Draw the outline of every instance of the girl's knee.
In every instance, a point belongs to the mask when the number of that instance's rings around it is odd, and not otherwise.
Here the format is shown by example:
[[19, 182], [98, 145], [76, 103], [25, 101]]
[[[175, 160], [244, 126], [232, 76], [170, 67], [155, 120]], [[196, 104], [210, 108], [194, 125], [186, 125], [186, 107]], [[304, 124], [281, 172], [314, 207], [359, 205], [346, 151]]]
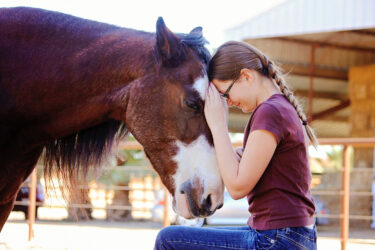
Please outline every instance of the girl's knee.
[[178, 226], [168, 226], [159, 231], [159, 232], [156, 239], [155, 246], [154, 250], [165, 249], [166, 249], [165, 246], [168, 245], [168, 240], [173, 239], [175, 234], [182, 228]]

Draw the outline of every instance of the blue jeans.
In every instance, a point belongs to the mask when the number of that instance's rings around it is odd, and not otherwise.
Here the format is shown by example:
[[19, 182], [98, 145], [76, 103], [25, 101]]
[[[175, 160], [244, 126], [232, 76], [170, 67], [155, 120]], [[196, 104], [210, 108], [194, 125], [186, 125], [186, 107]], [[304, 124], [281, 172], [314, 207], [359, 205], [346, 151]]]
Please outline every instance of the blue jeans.
[[254, 230], [248, 226], [240, 227], [210, 227], [200, 228], [184, 226], [170, 226], [161, 230], [158, 235], [155, 244], [155, 250], [166, 249], [176, 249], [180, 250], [187, 249], [257, 249], [304, 249], [308, 250], [317, 248], [316, 243], [316, 228], [312, 229], [305, 227], [295, 227], [270, 230]]

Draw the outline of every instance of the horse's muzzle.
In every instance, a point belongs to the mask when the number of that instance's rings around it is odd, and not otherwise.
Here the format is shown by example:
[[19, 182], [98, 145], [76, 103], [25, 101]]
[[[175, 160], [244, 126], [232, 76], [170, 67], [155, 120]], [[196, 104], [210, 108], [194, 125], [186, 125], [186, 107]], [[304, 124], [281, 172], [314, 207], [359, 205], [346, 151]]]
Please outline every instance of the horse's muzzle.
[[189, 180], [183, 183], [180, 189], [180, 193], [185, 195], [186, 197], [190, 212], [193, 217], [206, 217], [211, 215], [219, 208], [223, 206], [220, 204], [216, 207], [212, 209], [212, 204], [213, 202], [211, 193], [205, 196], [203, 188], [199, 183], [199, 179], [194, 179], [193, 182]]

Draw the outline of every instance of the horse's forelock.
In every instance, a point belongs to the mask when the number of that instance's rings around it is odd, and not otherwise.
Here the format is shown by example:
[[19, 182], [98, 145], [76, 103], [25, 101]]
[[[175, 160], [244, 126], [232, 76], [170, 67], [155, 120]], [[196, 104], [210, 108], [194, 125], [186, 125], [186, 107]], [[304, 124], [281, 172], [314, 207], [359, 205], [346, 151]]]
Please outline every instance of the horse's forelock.
[[181, 40], [180, 41], [181, 43], [186, 45], [192, 49], [196, 52], [199, 58], [206, 67], [208, 66], [209, 61], [211, 57], [211, 55], [207, 48], [205, 46], [208, 42], [203, 36], [201, 32], [197, 32], [199, 33], [179, 34]]

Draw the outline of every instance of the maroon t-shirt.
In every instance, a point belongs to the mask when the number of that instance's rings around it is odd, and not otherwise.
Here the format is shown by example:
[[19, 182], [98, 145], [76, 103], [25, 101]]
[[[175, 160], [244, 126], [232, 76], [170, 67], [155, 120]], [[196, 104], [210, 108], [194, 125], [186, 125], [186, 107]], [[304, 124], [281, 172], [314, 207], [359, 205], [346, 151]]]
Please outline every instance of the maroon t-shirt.
[[245, 148], [248, 136], [252, 131], [259, 130], [265, 130], [270, 132], [277, 138], [277, 146], [268, 166], [256, 185], [247, 197], [249, 204], [249, 210], [251, 214], [247, 224], [254, 229], [263, 230], [291, 227], [306, 226], [314, 223], [313, 215], [316, 210], [309, 191], [309, 187], [311, 180], [311, 174], [309, 169], [307, 147], [308, 147], [305, 130], [300, 119], [296, 111], [283, 94], [275, 94], [258, 106], [254, 111], [246, 127], [244, 137], [244, 148]]

